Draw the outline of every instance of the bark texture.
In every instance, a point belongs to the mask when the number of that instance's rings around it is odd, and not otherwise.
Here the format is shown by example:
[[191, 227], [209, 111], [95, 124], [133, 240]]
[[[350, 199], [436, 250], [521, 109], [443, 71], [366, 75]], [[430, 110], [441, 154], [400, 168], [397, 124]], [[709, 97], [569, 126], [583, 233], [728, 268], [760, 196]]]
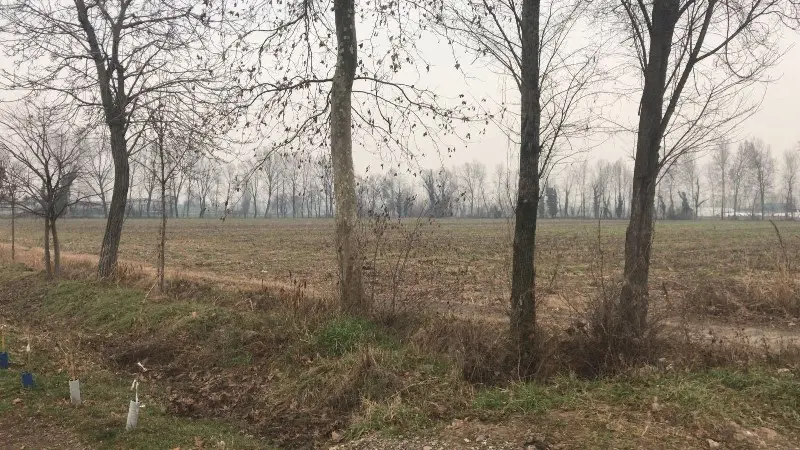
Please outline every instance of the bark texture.
[[54, 217], [51, 221], [50, 230], [52, 235], [53, 247], [53, 267], [54, 267], [53, 271], [56, 276], [60, 276], [61, 272], [61, 259], [60, 244], [57, 231], [56, 223], [56, 219]]
[[536, 346], [535, 252], [535, 241], [539, 195], [539, 159], [541, 151], [539, 130], [541, 118], [539, 80], [539, 18], [540, 2], [536, 0], [524, 0], [522, 5], [521, 32], [522, 49], [521, 86], [521, 141], [519, 159], [519, 175], [513, 247], [510, 324], [512, 335], [519, 353], [519, 361], [524, 374], [533, 368]]
[[357, 65], [357, 48], [354, 0], [334, 0], [334, 8], [337, 45], [337, 62], [331, 90], [331, 113], [330, 117], [331, 139], [331, 154], [334, 179], [334, 189], [337, 206], [336, 221], [336, 237], [339, 274], [340, 299], [342, 308], [346, 313], [363, 314], [369, 311], [368, 299], [364, 294], [362, 280], [362, 259], [356, 236], [357, 214], [357, 205], [352, 153], [352, 91]]
[[118, 251], [125, 216], [130, 173], [124, 125], [118, 123], [110, 124], [112, 144], [111, 146], [114, 165], [114, 171], [115, 175], [113, 192], [105, 231], [101, 248], [98, 269], [99, 278], [107, 278], [112, 276], [116, 270]]
[[16, 200], [14, 194], [12, 194], [11, 201], [11, 251], [12, 261], [15, 261], [15, 225], [16, 216], [15, 212]]
[[161, 220], [159, 232], [158, 258], [157, 265], [157, 271], [159, 287], [159, 292], [164, 293], [165, 289], [165, 248], [166, 242], [167, 212], [167, 196], [166, 187], [167, 181], [165, 167], [164, 131], [160, 129], [159, 133], [158, 144], [159, 153], [160, 173], [161, 215]]

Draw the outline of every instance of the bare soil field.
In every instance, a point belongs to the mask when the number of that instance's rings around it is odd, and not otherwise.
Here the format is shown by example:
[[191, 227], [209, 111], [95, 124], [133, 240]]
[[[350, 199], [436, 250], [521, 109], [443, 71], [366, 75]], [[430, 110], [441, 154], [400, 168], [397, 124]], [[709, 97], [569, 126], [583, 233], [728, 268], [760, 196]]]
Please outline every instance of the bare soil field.
[[[800, 222], [776, 221], [780, 236], [769, 221], [661, 221], [656, 226], [650, 289], [656, 305], [669, 306], [673, 312], [759, 323], [780, 318], [774, 325], [789, 325], [800, 312], [800, 293], [791, 288], [799, 281]], [[362, 231], [366, 255], [368, 291], [379, 301], [401, 307], [431, 307], [494, 319], [504, 318], [510, 280], [511, 223], [504, 220], [408, 220], [401, 223], [367, 223]], [[308, 294], [331, 295], [336, 284], [332, 220], [309, 220], [179, 219], [168, 222], [167, 270], [180, 278], [198, 278], [229, 286], [300, 286]], [[615, 281], [622, 270], [625, 221], [542, 220], [537, 238], [538, 290], [543, 309], [556, 314], [568, 312]], [[133, 270], [152, 271], [156, 257], [158, 220], [136, 219], [126, 221], [119, 258]], [[61, 222], [59, 233], [67, 258], [95, 261], [105, 224], [104, 220], [66, 219]], [[17, 226], [17, 247], [23, 262], [37, 266], [43, 225], [35, 220], [20, 220]], [[0, 241], [9, 242], [10, 227], [7, 221], [0, 222]]]

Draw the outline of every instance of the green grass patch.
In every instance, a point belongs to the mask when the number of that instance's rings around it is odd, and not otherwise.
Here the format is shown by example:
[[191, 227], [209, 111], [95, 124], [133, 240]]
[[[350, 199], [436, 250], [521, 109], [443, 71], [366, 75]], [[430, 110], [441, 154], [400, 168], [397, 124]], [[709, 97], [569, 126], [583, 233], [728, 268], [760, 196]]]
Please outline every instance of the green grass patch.
[[570, 388], [566, 388], [560, 383], [515, 383], [506, 387], [496, 387], [480, 390], [476, 393], [472, 406], [479, 411], [534, 414], [543, 414], [555, 409], [567, 407], [575, 405], [581, 393], [579, 387], [583, 384], [575, 380], [569, 383]]
[[472, 404], [477, 413], [485, 415], [501, 414], [545, 414], [553, 410], [581, 410], [601, 405], [631, 411], [659, 413], [677, 425], [689, 426], [698, 418], [711, 423], [727, 420], [734, 420], [745, 425], [760, 426], [765, 418], [777, 426], [795, 428], [800, 416], [800, 381], [795, 374], [761, 370], [742, 371], [723, 369], [717, 369], [703, 372], [625, 376], [596, 380], [583, 380], [572, 377], [557, 377], [548, 383], [516, 383], [506, 387], [494, 387], [477, 391]]
[[69, 317], [78, 322], [81, 326], [103, 332], [123, 332], [131, 329], [137, 321], [144, 296], [141, 292], [125, 288], [96, 285], [80, 281], [62, 281], [48, 285], [46, 300], [41, 303], [41, 311], [45, 316], [62, 317]]
[[320, 330], [314, 334], [314, 348], [323, 355], [337, 357], [351, 352], [366, 344], [376, 344], [383, 347], [396, 347], [390, 338], [379, 330], [375, 324], [365, 319], [352, 317], [340, 317], [334, 319], [322, 326]]

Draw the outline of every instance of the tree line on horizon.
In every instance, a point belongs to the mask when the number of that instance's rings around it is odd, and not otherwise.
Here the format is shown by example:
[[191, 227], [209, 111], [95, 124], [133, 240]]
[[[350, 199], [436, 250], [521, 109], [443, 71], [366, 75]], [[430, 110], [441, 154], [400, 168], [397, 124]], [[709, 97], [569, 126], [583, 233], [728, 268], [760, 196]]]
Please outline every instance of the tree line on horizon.
[[[200, 156], [184, 160], [169, 179], [165, 189], [167, 216], [173, 218], [237, 217], [242, 218], [329, 218], [334, 216], [333, 177], [329, 160], [323, 155], [276, 154], [260, 159], [260, 165], [227, 163]], [[744, 140], [734, 152], [723, 140], [705, 161], [687, 157], [666, 171], [659, 183], [656, 199], [656, 218], [664, 220], [683, 220], [703, 217], [736, 218], [794, 218], [797, 211], [796, 186], [800, 149], [789, 149], [777, 161], [762, 140]], [[382, 214], [395, 217], [513, 218], [513, 200], [516, 196], [516, 169], [500, 162], [491, 172], [481, 162], [473, 161], [447, 168], [421, 170], [417, 173], [393, 171], [360, 175], [357, 179], [357, 197], [359, 217]], [[540, 218], [627, 219], [632, 169], [623, 158], [613, 162], [602, 160], [569, 163], [541, 187], [537, 213]], [[81, 149], [82, 170], [73, 172], [64, 217], [107, 217], [112, 184], [112, 165], [104, 149], [92, 149], [90, 140]], [[160, 217], [161, 209], [156, 154], [144, 152], [134, 159], [126, 218]], [[30, 193], [16, 200], [24, 213], [40, 215], [33, 211], [42, 206]], [[10, 199], [0, 197], [0, 203], [10, 214]]]

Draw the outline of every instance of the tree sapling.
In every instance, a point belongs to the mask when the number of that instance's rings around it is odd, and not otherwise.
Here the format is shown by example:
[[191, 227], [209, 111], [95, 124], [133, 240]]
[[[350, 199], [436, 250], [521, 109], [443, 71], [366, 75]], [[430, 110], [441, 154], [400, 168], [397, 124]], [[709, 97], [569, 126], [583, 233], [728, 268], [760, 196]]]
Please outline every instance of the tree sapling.
[[[32, 388], [34, 384], [34, 379], [32, 374], [29, 370], [25, 370], [21, 374], [21, 380], [23, 387], [28, 388]], [[27, 337], [27, 344], [25, 348], [26, 357], [25, 360], [25, 365], [26, 369], [29, 369], [30, 365], [31, 343], [31, 338], [29, 334]]]

